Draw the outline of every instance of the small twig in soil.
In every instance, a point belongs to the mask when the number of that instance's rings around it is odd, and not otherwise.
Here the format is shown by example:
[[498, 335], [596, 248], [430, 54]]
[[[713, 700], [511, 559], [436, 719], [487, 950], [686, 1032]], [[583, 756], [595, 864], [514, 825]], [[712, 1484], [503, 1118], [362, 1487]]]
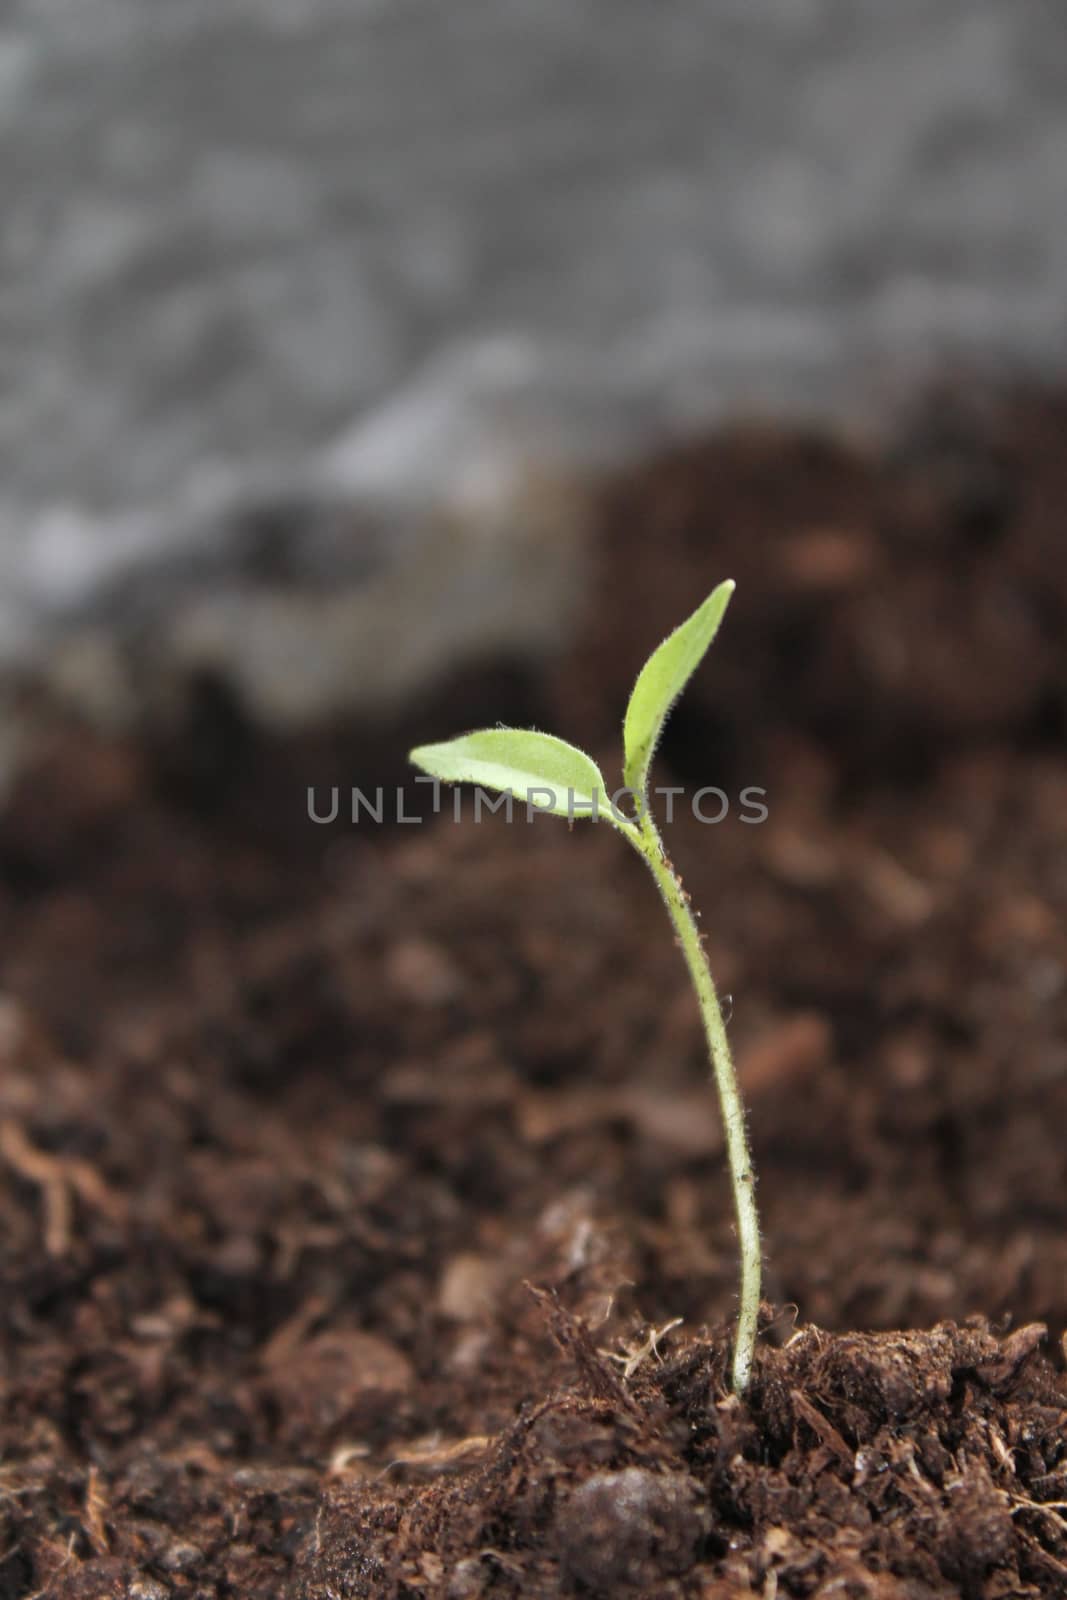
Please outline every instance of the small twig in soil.
[[84, 1526], [90, 1543], [95, 1553], [100, 1556], [108, 1554], [110, 1550], [110, 1543], [105, 1524], [106, 1500], [101, 1487], [98, 1468], [94, 1465], [89, 1468], [86, 1488]]
[[[1044, 1512], [1052, 1512], [1067, 1511], [1067, 1501], [1055, 1501], [1041, 1502], [1017, 1495], [1009, 1495], [1012, 1516], [1022, 1510], [1034, 1510]], [[1062, 1518], [1056, 1517], [1056, 1522], [1062, 1526]]]
[[835, 1427], [807, 1398], [799, 1389], [792, 1389], [791, 1399], [798, 1415], [816, 1435], [825, 1449], [832, 1455], [850, 1472], [855, 1468], [855, 1455]]
[[299, 1307], [289, 1319], [280, 1325], [264, 1344], [259, 1353], [260, 1364], [265, 1368], [284, 1366], [303, 1342], [312, 1328], [331, 1308], [331, 1303], [323, 1297], [313, 1295]]
[[0, 1155], [18, 1176], [41, 1189], [44, 1209], [44, 1236], [46, 1253], [55, 1257], [64, 1256], [72, 1244], [73, 1222], [72, 1191], [86, 1204], [116, 1223], [125, 1220], [126, 1210], [124, 1201], [106, 1183], [92, 1166], [82, 1158], [53, 1156], [42, 1151], [32, 1144], [19, 1124], [10, 1119], [0, 1123]]
[[573, 1361], [592, 1398], [614, 1404], [632, 1414], [636, 1411], [634, 1402], [593, 1344], [585, 1325], [564, 1308], [555, 1290], [543, 1290], [527, 1282], [524, 1286], [538, 1303], [546, 1318], [552, 1337], [563, 1354]]
[[683, 1317], [675, 1317], [658, 1329], [651, 1328], [643, 1344], [637, 1347], [624, 1346], [622, 1354], [599, 1350], [597, 1353], [622, 1366], [624, 1380], [629, 1381], [641, 1365], [652, 1356], [660, 1363], [659, 1341], [683, 1323]]
[[36, 1149], [16, 1123], [6, 1120], [0, 1127], [0, 1154], [17, 1175], [41, 1190], [44, 1213], [44, 1243], [46, 1254], [55, 1257], [64, 1256], [69, 1250], [72, 1231], [72, 1207], [69, 1186], [60, 1162]]
[[408, 1468], [433, 1475], [439, 1475], [462, 1467], [484, 1456], [494, 1441], [489, 1435], [473, 1435], [457, 1440], [443, 1442], [437, 1437], [414, 1441], [408, 1448], [393, 1456], [379, 1475], [384, 1476], [397, 1467]]
[[70, 1534], [64, 1556], [52, 1573], [45, 1587], [37, 1590], [25, 1597], [25, 1600], [48, 1600], [54, 1584], [57, 1580], [75, 1560], [76, 1552], [76, 1535]]

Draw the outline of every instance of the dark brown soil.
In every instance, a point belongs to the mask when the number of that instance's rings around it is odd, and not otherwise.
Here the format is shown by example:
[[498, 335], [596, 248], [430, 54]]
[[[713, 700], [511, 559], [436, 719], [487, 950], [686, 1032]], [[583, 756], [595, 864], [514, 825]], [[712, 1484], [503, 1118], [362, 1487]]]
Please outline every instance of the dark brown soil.
[[[1067, 500], [1067, 400], [1048, 395], [934, 403], [879, 455], [821, 437], [749, 429], [684, 448], [610, 486], [603, 496], [595, 600], [580, 647], [540, 675], [498, 662], [454, 680], [404, 726], [335, 731], [280, 750], [256, 739], [228, 705], [165, 757], [64, 732], [21, 783], [0, 831], [0, 1600], [596, 1596], [1003, 1600], [1067, 1594], [1067, 980]], [[608, 830], [553, 822], [318, 828], [305, 819], [306, 784], [395, 782], [408, 741], [488, 720], [530, 720], [590, 745], [616, 771], [620, 709], [644, 653], [725, 574], [740, 584], [723, 636], [667, 731], [659, 780], [727, 790], [735, 808], [717, 828], [679, 812], [668, 839], [706, 927], [748, 1098], [766, 1232], [766, 1324], [749, 1403], [726, 1397], [736, 1262], [721, 1145], [693, 1003], [651, 883]], [[767, 787], [768, 822], [744, 825], [735, 799], [746, 784]]]

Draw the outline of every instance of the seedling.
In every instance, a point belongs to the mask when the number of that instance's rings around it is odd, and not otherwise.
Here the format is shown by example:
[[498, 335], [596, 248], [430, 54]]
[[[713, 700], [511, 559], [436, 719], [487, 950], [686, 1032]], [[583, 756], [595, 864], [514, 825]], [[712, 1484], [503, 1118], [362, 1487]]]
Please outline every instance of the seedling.
[[[732, 1367], [733, 1391], [744, 1394], [751, 1374], [760, 1297], [761, 1251], [754, 1181], [743, 1110], [719, 1001], [689, 899], [669, 858], [651, 812], [648, 788], [650, 764], [670, 709], [703, 658], [717, 632], [735, 585], [730, 580], [719, 585], [701, 606], [659, 645], [640, 671], [624, 716], [624, 789], [612, 796], [595, 762], [581, 750], [556, 737], [536, 731], [500, 728], [481, 731], [412, 750], [410, 760], [433, 778], [448, 783], [471, 782], [573, 821], [577, 817], [609, 821], [642, 858], [654, 877], [674, 927], [699, 1004], [723, 1122], [738, 1233], [740, 1260], [739, 1312]], [[623, 812], [617, 803], [624, 793], [632, 799], [633, 815]]]

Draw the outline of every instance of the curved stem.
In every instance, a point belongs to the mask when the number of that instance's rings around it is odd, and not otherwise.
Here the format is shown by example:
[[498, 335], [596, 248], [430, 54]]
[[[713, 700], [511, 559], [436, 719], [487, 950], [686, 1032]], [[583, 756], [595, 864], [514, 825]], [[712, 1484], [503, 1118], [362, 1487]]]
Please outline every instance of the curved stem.
[[744, 1394], [750, 1378], [756, 1337], [761, 1288], [761, 1248], [754, 1173], [749, 1152], [744, 1113], [720, 1005], [699, 932], [687, 896], [675, 872], [646, 803], [636, 829], [627, 830], [627, 836], [649, 866], [675, 928], [699, 1004], [720, 1106], [737, 1224], [740, 1259], [739, 1311], [732, 1370], [732, 1385], [735, 1393]]

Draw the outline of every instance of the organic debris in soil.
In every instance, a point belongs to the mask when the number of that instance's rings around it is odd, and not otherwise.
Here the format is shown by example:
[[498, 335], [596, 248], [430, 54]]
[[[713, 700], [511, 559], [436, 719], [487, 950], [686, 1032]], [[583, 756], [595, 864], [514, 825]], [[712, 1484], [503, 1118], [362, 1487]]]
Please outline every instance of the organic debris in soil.
[[929, 1333], [834, 1336], [806, 1326], [781, 1349], [764, 1351], [747, 1404], [726, 1394], [726, 1340], [689, 1341], [668, 1361], [650, 1354], [625, 1384], [558, 1304], [551, 1307], [552, 1325], [577, 1370], [577, 1386], [531, 1405], [494, 1441], [477, 1440], [476, 1464], [457, 1474], [459, 1447], [444, 1447], [415, 1471], [405, 1458], [328, 1493], [299, 1592], [307, 1599], [426, 1594], [450, 1596], [687, 1596], [846, 1595], [874, 1600], [925, 1600], [933, 1596], [1031, 1597], [1067, 1592], [1067, 1525], [1061, 1516], [1067, 1479], [1067, 1402], [1061, 1382], [1036, 1351], [1046, 1330], [1034, 1324], [1001, 1341], [977, 1320], [965, 1329], [946, 1322]]

